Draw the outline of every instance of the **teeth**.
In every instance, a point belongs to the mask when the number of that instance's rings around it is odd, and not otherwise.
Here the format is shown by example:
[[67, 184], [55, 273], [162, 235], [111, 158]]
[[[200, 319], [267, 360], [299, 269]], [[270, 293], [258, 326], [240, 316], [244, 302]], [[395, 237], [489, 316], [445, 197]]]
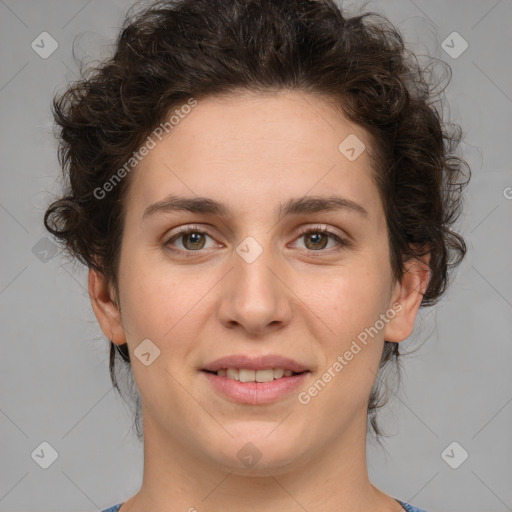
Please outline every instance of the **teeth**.
[[272, 369], [272, 368], [260, 370], [229, 368], [225, 369], [221, 369], [217, 371], [217, 375], [226, 377], [230, 379], [242, 382], [267, 382], [284, 377], [288, 377], [293, 375], [293, 371], [280, 368]]
[[228, 370], [227, 368], [227, 378], [234, 380], [239, 380], [239, 373], [238, 369], [229, 368]]
[[255, 381], [256, 371], [247, 369], [240, 369], [238, 373], [239, 373], [239, 378], [240, 382], [253, 382]]
[[274, 369], [273, 372], [273, 376], [275, 379], [283, 377], [284, 373], [284, 369]]
[[256, 382], [269, 382], [273, 380], [274, 378], [274, 374], [273, 369], [267, 369], [263, 370], [258, 370], [255, 372], [255, 376]]

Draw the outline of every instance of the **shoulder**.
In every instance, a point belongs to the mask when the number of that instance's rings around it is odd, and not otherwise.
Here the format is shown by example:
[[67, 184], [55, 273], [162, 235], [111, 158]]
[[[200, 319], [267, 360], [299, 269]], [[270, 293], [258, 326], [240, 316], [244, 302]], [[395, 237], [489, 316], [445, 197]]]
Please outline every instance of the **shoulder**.
[[407, 512], [427, 512], [423, 509], [421, 509], [409, 504], [404, 502], [400, 500], [397, 500], [403, 507]]
[[109, 508], [102, 511], [103, 512], [118, 512], [119, 508], [121, 507], [122, 503], [120, 503], [118, 504], [113, 506]]
[[[421, 509], [409, 504], [404, 502], [400, 500], [397, 500], [403, 507], [407, 512], [427, 512], [423, 509]], [[121, 507], [122, 503], [120, 503], [102, 511], [103, 512], [118, 512], [119, 508]]]
[[[403, 507], [407, 512], [427, 512], [423, 509], [421, 509], [409, 504], [397, 499], [397, 500]], [[121, 507], [122, 503], [120, 503], [102, 511], [103, 512], [118, 512], [119, 508]]]

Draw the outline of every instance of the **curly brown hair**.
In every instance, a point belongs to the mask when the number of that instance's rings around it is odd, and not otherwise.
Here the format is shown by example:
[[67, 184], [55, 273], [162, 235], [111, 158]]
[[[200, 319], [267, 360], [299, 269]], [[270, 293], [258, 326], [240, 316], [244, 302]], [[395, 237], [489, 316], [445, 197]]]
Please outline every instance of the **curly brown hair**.
[[[163, 123], [173, 109], [191, 98], [199, 99], [242, 90], [262, 92], [286, 89], [328, 97], [349, 120], [365, 128], [372, 140], [375, 178], [386, 213], [393, 275], [398, 281], [404, 275], [404, 262], [430, 254], [431, 277], [422, 301], [422, 307], [435, 304], [447, 287], [450, 270], [461, 262], [467, 249], [463, 238], [451, 228], [461, 212], [462, 190], [469, 180], [470, 166], [454, 153], [461, 139], [460, 126], [442, 122], [441, 91], [434, 93], [437, 81], [404, 44], [402, 36], [387, 18], [371, 11], [350, 18], [331, 0], [170, 0], [156, 2], [137, 13], [128, 14], [118, 38], [113, 56], [82, 74], [81, 79], [53, 99], [53, 113], [59, 132], [59, 161], [63, 171], [65, 192], [49, 205], [44, 217], [45, 227], [63, 244], [67, 254], [103, 274], [118, 292], [117, 272], [123, 227], [125, 198], [131, 182], [131, 173], [100, 199], [96, 193], [130, 158], [157, 125]], [[383, 406], [378, 377], [368, 403], [368, 419], [378, 439], [382, 433], [376, 421], [376, 410]], [[130, 358], [127, 346], [111, 344], [109, 369], [113, 385], [119, 392], [115, 369], [117, 353], [130, 371]], [[385, 341], [379, 373], [393, 360], [400, 375], [399, 344]], [[140, 400], [138, 396], [136, 422], [140, 440]]]

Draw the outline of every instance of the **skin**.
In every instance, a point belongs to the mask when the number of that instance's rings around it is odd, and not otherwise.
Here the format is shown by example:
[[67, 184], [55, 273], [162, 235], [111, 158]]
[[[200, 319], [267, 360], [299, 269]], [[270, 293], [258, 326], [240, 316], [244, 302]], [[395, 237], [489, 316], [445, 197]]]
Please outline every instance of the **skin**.
[[[242, 93], [202, 100], [132, 171], [119, 264], [119, 297], [101, 275], [90, 269], [89, 286], [93, 310], [105, 335], [116, 344], [128, 342], [134, 376], [143, 400], [144, 452], [144, 477], [140, 491], [122, 505], [120, 512], [165, 511], [316, 511], [402, 511], [400, 504], [370, 483], [366, 463], [367, 402], [377, 374], [384, 341], [401, 342], [411, 334], [429, 275], [425, 262], [409, 262], [403, 280], [393, 281], [384, 211], [374, 178], [368, 149], [351, 162], [337, 148], [349, 134], [355, 134], [369, 149], [372, 141], [365, 129], [351, 123], [322, 98], [291, 91], [274, 93]], [[350, 347], [353, 340], [398, 302], [402, 309], [307, 405], [299, 403], [296, 392], [269, 405], [235, 404], [217, 393], [199, 371], [205, 364], [227, 354], [280, 354], [302, 362], [312, 371], [299, 391], [306, 390]], [[273, 210], [282, 202], [305, 195], [328, 196], [334, 192], [365, 207], [367, 216], [348, 209], [285, 217], [277, 223]], [[234, 213], [233, 218], [187, 212], [158, 213], [142, 220], [144, 209], [171, 194], [189, 197], [206, 196], [226, 204]], [[145, 366], [132, 353], [147, 337], [162, 351], [152, 364]], [[248, 236], [254, 237], [264, 252], [249, 264], [234, 250]], [[351, 243], [340, 248], [335, 239], [300, 234], [298, 229], [322, 225]], [[195, 225], [208, 234], [198, 239], [178, 237], [173, 241], [174, 252], [165, 244], [179, 226]], [[236, 454], [247, 442], [252, 442], [263, 456], [252, 468], [245, 467]]]

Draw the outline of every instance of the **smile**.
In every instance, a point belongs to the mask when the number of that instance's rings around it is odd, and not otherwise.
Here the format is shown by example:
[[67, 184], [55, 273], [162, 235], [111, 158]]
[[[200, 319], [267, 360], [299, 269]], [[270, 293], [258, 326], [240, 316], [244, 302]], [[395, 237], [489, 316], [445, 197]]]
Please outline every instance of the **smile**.
[[[270, 404], [297, 394], [297, 390], [312, 372], [306, 371], [297, 374], [290, 370], [276, 369], [251, 370], [231, 368], [227, 369], [220, 369], [216, 372], [203, 370], [199, 372], [206, 377], [208, 384], [216, 394], [227, 400], [238, 404], [261, 405]], [[274, 372], [282, 377], [274, 378]], [[272, 379], [269, 378], [272, 371]], [[260, 381], [255, 380], [260, 377]]]
[[229, 379], [242, 382], [258, 382], [260, 383], [269, 382], [275, 379], [280, 379], [284, 377], [290, 377], [297, 373], [290, 370], [286, 370], [282, 368], [272, 368], [256, 370], [250, 369], [224, 368], [219, 370], [216, 372], [212, 372], [219, 376], [226, 377]]

